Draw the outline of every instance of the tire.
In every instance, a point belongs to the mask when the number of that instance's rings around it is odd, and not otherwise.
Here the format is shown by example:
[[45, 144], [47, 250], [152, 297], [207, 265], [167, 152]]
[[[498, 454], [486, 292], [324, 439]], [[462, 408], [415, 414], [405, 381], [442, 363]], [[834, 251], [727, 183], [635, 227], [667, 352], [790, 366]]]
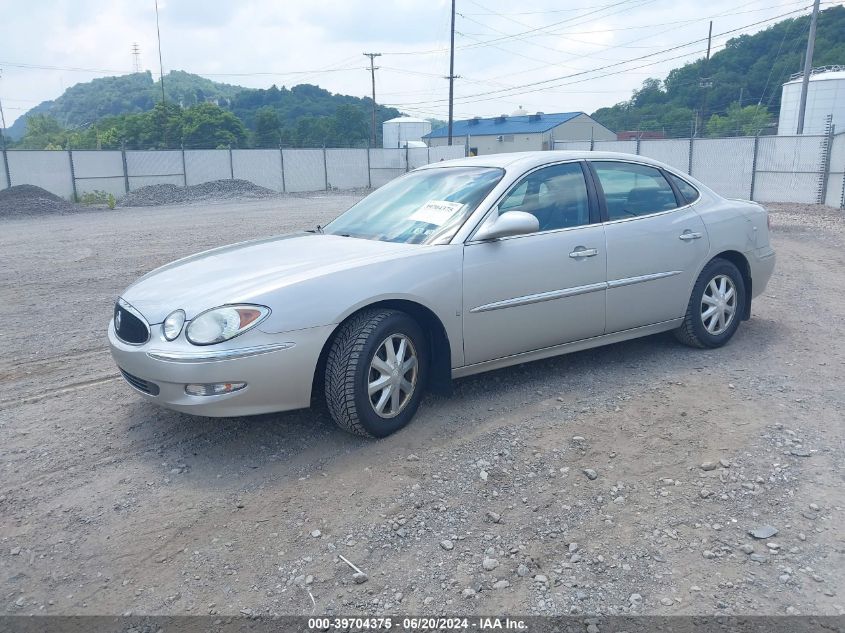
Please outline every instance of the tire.
[[[399, 311], [387, 309], [369, 309], [355, 314], [343, 324], [333, 340], [327, 359], [325, 374], [325, 398], [330, 415], [341, 428], [353, 434], [377, 438], [386, 437], [407, 425], [415, 414], [425, 389], [428, 369], [427, 342], [420, 326], [408, 315]], [[411, 357], [416, 359], [413, 369], [401, 370], [411, 365]], [[393, 361], [389, 356], [388, 346], [393, 350]], [[402, 354], [402, 363], [396, 360]], [[370, 393], [371, 386], [376, 390]]]
[[[676, 338], [681, 342], [692, 347], [701, 348], [717, 348], [727, 343], [736, 331], [745, 312], [747, 298], [743, 278], [737, 267], [730, 261], [716, 257], [706, 265], [697, 280], [693, 289], [682, 325], [674, 331]], [[725, 289], [724, 296], [720, 291]]]

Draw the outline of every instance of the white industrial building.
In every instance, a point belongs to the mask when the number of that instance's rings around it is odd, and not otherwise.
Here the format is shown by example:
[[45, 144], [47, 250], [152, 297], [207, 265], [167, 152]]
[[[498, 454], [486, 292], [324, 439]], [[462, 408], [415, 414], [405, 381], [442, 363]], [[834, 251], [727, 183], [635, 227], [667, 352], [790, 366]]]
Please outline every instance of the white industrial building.
[[[822, 134], [827, 132], [827, 117], [831, 115], [833, 124], [837, 132], [845, 132], [845, 65], [814, 68], [809, 79], [804, 126], [804, 134]], [[798, 73], [783, 85], [778, 127], [778, 135], [796, 135], [797, 129], [803, 73]]]
[[[554, 148], [554, 141], [597, 140], [616, 140], [616, 134], [583, 112], [521, 114], [523, 113], [487, 118], [475, 117], [471, 119], [454, 121], [452, 144], [467, 145], [470, 154], [477, 155], [523, 151], [546, 150]], [[448, 144], [448, 131], [445, 126], [435, 130], [422, 138], [431, 146], [439, 146]]]
[[426, 147], [421, 138], [431, 132], [432, 125], [430, 121], [423, 119], [411, 117], [399, 117], [388, 120], [383, 123], [383, 148], [388, 148], [392, 149], [408, 147]]

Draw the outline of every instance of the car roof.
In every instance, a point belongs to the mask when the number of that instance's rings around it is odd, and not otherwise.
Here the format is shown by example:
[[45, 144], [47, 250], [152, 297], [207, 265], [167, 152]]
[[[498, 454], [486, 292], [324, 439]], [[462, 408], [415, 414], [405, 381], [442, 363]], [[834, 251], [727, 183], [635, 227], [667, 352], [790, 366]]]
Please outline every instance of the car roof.
[[611, 159], [650, 164], [660, 167], [672, 169], [661, 162], [637, 155], [615, 152], [563, 150], [554, 150], [550, 151], [535, 151], [511, 153], [494, 154], [456, 159], [432, 163], [419, 169], [426, 169], [444, 167], [458, 167], [462, 166], [512, 168], [526, 170], [549, 163], [567, 160], [580, 160], [587, 159], [594, 160]]

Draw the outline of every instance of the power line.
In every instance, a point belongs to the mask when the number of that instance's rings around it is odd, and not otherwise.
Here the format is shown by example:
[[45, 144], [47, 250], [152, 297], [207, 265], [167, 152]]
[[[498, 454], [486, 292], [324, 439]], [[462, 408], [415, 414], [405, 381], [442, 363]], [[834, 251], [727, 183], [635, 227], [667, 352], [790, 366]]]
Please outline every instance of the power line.
[[[622, 8], [618, 11], [599, 16], [599, 17], [604, 18], [638, 8], [656, 1], [657, 0], [623, 0], [612, 5], [606, 5], [580, 15], [569, 18], [544, 26], [532, 28], [522, 32], [491, 39], [478, 44], [467, 45], [465, 48], [477, 48], [485, 46], [489, 44], [516, 39], [521, 41], [531, 34], [541, 31], [547, 32], [550, 28], [601, 12], [607, 8], [617, 7], [632, 2], [638, 2], [639, 4]], [[585, 22], [581, 22], [577, 24], [589, 23], [592, 19]]]
[[[518, 85], [509, 88], [478, 93], [472, 97], [475, 101], [479, 97], [491, 95], [505, 96], [504, 93], [512, 93], [506, 96], [512, 96], [525, 93], [513, 93], [515, 91], [540, 86], [544, 86], [560, 81], [639, 61], [696, 44], [707, 40], [707, 38], [700, 38], [655, 52], [606, 65], [565, 75]], [[716, 35], [718, 37], [739, 31], [806, 10], [808, 6], [776, 16], [725, 31]], [[443, 102], [443, 98], [426, 102], [399, 104], [393, 105], [422, 105]], [[654, 62], [671, 61], [678, 58], [674, 57]], [[694, 53], [687, 53], [679, 57], [683, 57]], [[524, 92], [532, 92], [536, 90], [527, 90]], [[641, 67], [653, 64], [647, 64]]]
[[[241, 72], [203, 72], [198, 74], [209, 77], [240, 76], [283, 76], [308, 75], [356, 70], [363, 68], [356, 65], [343, 68], [327, 68], [299, 71], [263, 71]], [[103, 73], [112, 73], [125, 74], [129, 71], [125, 68], [119, 69], [53, 66], [1, 61], [4, 66], [29, 70], [63, 71], [70, 72]]]
[[[534, 28], [524, 32], [501, 37], [494, 40], [461, 46], [455, 47], [459, 50], [475, 48], [502, 40], [507, 40], [520, 37], [534, 31], [543, 30], [603, 11], [604, 9], [618, 6], [633, 2], [641, 2], [640, 6], [657, 0], [623, 0], [601, 6], [578, 16], [559, 21], [546, 26]], [[398, 51], [383, 53], [386, 55], [423, 55], [444, 52], [450, 49], [441, 48], [417, 51]], [[601, 17], [607, 17], [615, 13], [611, 13]], [[638, 8], [636, 6], [624, 10]]]

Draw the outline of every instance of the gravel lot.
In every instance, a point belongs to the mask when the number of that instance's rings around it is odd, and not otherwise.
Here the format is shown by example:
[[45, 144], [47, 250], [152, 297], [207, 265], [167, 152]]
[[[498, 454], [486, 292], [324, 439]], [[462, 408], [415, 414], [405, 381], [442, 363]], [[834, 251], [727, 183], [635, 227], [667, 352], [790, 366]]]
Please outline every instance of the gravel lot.
[[[728, 347], [713, 351], [690, 350], [664, 334], [457, 381], [454, 398], [427, 397], [412, 426], [378, 443], [349, 436], [312, 411], [236, 419], [198, 419], [146, 405], [117, 376], [106, 347], [105, 329], [115, 297], [132, 279], [167, 261], [216, 245], [325, 223], [357, 198], [326, 194], [213, 204], [89, 212], [0, 220], [0, 379], [0, 612], [10, 614], [253, 614], [453, 613], [843, 614], [843, 456], [845, 377], [845, 221], [840, 211], [776, 204], [773, 219], [779, 264], [768, 291]], [[362, 569], [369, 578], [359, 585], [341, 555]], [[754, 539], [747, 531], [771, 526], [777, 534]]]

